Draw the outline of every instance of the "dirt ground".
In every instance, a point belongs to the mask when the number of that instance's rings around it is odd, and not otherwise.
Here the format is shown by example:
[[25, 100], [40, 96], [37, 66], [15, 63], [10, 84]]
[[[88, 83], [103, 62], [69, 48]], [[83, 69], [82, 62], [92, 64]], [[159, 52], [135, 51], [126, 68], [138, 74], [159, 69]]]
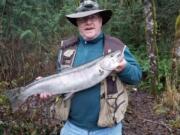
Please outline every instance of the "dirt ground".
[[[151, 95], [147, 92], [139, 90], [137, 91], [132, 91], [132, 89], [129, 93], [129, 104], [125, 117], [123, 121], [123, 135], [180, 135], [180, 128], [178, 129], [174, 129], [170, 126], [169, 121], [173, 119], [176, 117], [172, 114], [174, 113], [163, 114], [159, 115], [155, 114], [154, 109], [153, 109], [155, 105], [156, 99]], [[17, 125], [18, 123], [19, 125], [18, 120], [22, 123], [21, 125], [23, 125], [23, 121], [28, 126], [27, 119], [30, 115], [32, 121], [36, 121], [35, 125], [40, 128], [47, 129], [46, 131], [42, 130], [40, 134], [44, 135], [45, 134], [49, 133], [49, 134], [53, 135], [57, 134], [57, 130], [59, 133], [59, 126], [61, 125], [57, 125], [57, 121], [53, 123], [52, 119], [45, 119], [48, 114], [44, 113], [48, 111], [46, 111], [46, 106], [44, 110], [36, 111], [36, 116], [34, 111], [30, 113], [30, 112], [24, 113], [27, 115], [22, 116], [22, 115], [18, 114], [21, 116], [21, 119], [17, 119]], [[0, 106], [0, 122], [7, 123], [8, 123], [7, 126], [9, 130], [5, 129], [1, 129], [1, 125], [0, 128], [0, 134], [4, 132], [5, 134], [7, 131], [7, 135], [16, 129], [9, 113], [6, 112], [6, 107]], [[24, 127], [27, 131], [32, 130], [32, 132], [36, 132], [36, 128], [32, 127], [26, 127], [22, 126]], [[24, 133], [25, 130], [20, 131], [16, 130], [17, 134]], [[43, 103], [43, 101], [36, 105], [40, 107]], [[38, 97], [34, 97], [32, 101], [34, 104], [33, 100], [37, 98]], [[31, 122], [31, 120], [29, 124], [33, 124]], [[177, 113], [180, 115], [180, 112]], [[52, 133], [52, 129], [54, 129], [53, 131]], [[15, 120], [15, 118], [12, 119]]]
[[147, 92], [143, 91], [131, 91], [129, 94], [129, 105], [126, 113], [125, 118], [123, 121], [124, 126], [123, 129], [124, 135], [180, 135], [180, 129], [173, 129], [168, 123], [168, 121], [174, 116], [168, 115], [158, 115], [154, 113], [153, 109], [155, 102], [155, 98]]

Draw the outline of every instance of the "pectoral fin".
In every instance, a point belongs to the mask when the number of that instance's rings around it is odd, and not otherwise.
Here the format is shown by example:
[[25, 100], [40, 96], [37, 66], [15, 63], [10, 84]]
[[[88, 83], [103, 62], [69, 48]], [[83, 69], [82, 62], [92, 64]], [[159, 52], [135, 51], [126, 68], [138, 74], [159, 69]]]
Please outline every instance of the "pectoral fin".
[[72, 98], [75, 92], [73, 92], [65, 94], [65, 96], [64, 100], [68, 100], [68, 99]]

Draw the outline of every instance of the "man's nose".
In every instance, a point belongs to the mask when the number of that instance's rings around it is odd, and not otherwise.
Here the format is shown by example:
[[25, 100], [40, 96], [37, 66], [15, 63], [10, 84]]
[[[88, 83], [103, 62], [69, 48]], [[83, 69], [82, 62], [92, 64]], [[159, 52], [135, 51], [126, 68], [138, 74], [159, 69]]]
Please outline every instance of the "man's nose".
[[85, 17], [85, 22], [89, 24], [90, 23], [92, 23], [93, 19], [89, 17], [87, 17], [86, 19]]

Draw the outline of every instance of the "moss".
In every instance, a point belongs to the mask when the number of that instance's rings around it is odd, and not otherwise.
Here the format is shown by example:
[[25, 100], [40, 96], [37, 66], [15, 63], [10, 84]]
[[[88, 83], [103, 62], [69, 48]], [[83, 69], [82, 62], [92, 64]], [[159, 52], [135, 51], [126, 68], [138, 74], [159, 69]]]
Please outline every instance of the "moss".
[[1, 107], [3, 105], [8, 105], [9, 103], [9, 101], [7, 97], [3, 95], [0, 95], [0, 103]]
[[180, 39], [180, 15], [179, 15], [176, 20], [175, 29], [176, 33], [175, 31], [175, 38], [176, 40]]
[[180, 14], [176, 19], [175, 30], [178, 31], [180, 30]]

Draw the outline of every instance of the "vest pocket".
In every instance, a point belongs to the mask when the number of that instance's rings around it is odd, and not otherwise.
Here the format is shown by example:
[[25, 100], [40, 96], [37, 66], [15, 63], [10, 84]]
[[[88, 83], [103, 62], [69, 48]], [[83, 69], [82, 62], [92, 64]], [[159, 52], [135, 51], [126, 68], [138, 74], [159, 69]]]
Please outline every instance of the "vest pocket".
[[112, 114], [113, 114], [112, 111], [109, 107], [106, 101], [104, 100], [106, 99], [101, 99], [102, 104], [101, 105], [101, 110], [99, 115], [98, 126], [103, 127], [112, 127], [115, 123], [113, 119]]
[[54, 104], [54, 109], [55, 111], [50, 115], [52, 116], [56, 119], [62, 122], [62, 121], [66, 121], [68, 118], [69, 113], [70, 109], [70, 100], [69, 99], [67, 100], [63, 100], [63, 97], [58, 97], [58, 99]]
[[[98, 125], [102, 127], [110, 127], [120, 122], [124, 117], [125, 112], [127, 108], [128, 103], [128, 99], [127, 92], [124, 85], [119, 79], [117, 76], [117, 78], [114, 82], [113, 80], [108, 83], [108, 80], [103, 81], [103, 82], [101, 85], [101, 107], [99, 116]], [[109, 89], [107, 88], [115, 88], [117, 89], [109, 92], [108, 93]], [[111, 84], [115, 85], [113, 86], [107, 86]]]
[[113, 94], [117, 93], [116, 78], [115, 76], [114, 76], [108, 76], [106, 80], [107, 82], [107, 95]]

